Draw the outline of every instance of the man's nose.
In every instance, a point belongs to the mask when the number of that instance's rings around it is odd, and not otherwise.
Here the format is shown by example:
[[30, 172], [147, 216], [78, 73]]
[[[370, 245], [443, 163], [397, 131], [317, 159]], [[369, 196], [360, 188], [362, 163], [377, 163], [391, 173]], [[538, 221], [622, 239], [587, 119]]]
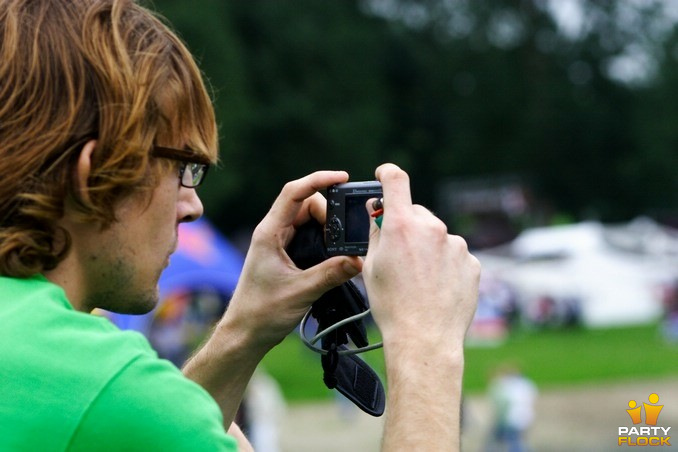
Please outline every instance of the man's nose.
[[191, 222], [196, 220], [202, 216], [204, 210], [203, 205], [195, 189], [181, 186], [179, 190], [179, 197], [177, 210], [178, 222]]

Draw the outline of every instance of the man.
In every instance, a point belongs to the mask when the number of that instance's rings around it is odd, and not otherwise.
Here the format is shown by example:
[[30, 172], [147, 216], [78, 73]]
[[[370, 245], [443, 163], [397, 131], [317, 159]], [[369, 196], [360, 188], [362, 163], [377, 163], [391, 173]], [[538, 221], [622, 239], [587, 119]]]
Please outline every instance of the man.
[[492, 380], [489, 389], [489, 397], [494, 409], [495, 417], [491, 441], [488, 447], [487, 451], [500, 450], [507, 450], [511, 452], [519, 452], [529, 450], [526, 443], [526, 434], [535, 417], [535, 404], [538, 393], [536, 385], [522, 373], [517, 365], [510, 363], [504, 363], [497, 368], [496, 374]]
[[245, 388], [259, 360], [296, 326], [313, 301], [323, 292], [363, 272], [375, 320], [382, 332], [389, 388], [383, 449], [442, 450], [458, 443], [464, 336], [475, 307], [479, 266], [460, 237], [449, 236], [444, 225], [427, 210], [411, 203], [408, 175], [392, 164], [382, 165], [375, 175], [383, 183], [385, 210], [382, 229], [372, 225], [368, 257], [336, 257], [303, 271], [295, 267], [284, 250], [298, 226], [311, 219], [325, 221], [325, 201], [317, 190], [349, 179], [344, 171], [321, 171], [287, 184], [254, 233], [239, 283], [226, 313], [207, 342], [180, 371], [158, 358], [139, 334], [118, 331], [108, 320], [88, 314], [94, 307], [128, 313], [147, 313], [158, 302], [157, 281], [176, 245], [178, 223], [198, 219], [203, 209], [195, 190], [216, 158], [217, 137], [214, 113], [199, 72], [187, 49], [161, 21], [130, 0], [0, 0], [0, 331], [0, 450], [234, 450], [236, 437], [243, 450], [250, 446], [232, 421]]

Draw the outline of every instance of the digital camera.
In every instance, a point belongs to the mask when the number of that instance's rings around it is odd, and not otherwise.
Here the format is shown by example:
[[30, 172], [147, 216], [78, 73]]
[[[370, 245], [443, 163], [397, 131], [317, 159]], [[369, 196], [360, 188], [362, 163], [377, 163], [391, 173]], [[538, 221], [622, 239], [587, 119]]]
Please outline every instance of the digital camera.
[[348, 255], [364, 256], [367, 252], [369, 239], [370, 217], [366, 208], [367, 201], [372, 198], [379, 198], [383, 196], [381, 183], [377, 181], [364, 181], [333, 185], [327, 189], [327, 210], [325, 234], [325, 243], [328, 256]]

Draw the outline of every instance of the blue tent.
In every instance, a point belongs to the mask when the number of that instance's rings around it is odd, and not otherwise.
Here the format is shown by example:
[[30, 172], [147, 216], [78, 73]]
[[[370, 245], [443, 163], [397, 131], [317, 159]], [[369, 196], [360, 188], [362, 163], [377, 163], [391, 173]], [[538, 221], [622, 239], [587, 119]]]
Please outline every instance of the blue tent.
[[190, 223], [182, 223], [179, 227], [179, 237], [177, 250], [171, 257], [170, 264], [163, 274], [159, 282], [161, 300], [177, 290], [196, 290], [207, 289], [214, 290], [230, 298], [236, 286], [243, 264], [244, 259], [240, 252], [205, 219]]
[[[176, 302], [185, 294], [214, 294], [225, 302], [229, 300], [236, 286], [243, 264], [244, 256], [204, 218], [191, 223], [183, 223], [179, 226], [177, 251], [170, 257], [170, 264], [163, 273], [159, 281], [160, 302], [157, 308], [145, 315], [130, 315], [112, 314], [110, 319], [122, 329], [134, 329], [148, 336], [153, 323], [163, 311], [170, 311], [169, 305], [177, 306]], [[177, 314], [177, 309], [171, 309], [173, 316], [183, 321], [183, 311]]]

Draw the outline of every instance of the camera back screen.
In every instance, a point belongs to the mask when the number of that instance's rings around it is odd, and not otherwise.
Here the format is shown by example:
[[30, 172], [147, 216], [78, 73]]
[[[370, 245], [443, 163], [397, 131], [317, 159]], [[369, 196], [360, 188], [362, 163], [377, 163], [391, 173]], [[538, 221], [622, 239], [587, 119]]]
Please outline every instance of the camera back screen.
[[369, 238], [370, 218], [366, 208], [366, 204], [369, 199], [375, 197], [374, 193], [366, 195], [347, 195], [345, 201], [346, 205], [345, 218], [346, 243], [353, 243], [368, 242]]

